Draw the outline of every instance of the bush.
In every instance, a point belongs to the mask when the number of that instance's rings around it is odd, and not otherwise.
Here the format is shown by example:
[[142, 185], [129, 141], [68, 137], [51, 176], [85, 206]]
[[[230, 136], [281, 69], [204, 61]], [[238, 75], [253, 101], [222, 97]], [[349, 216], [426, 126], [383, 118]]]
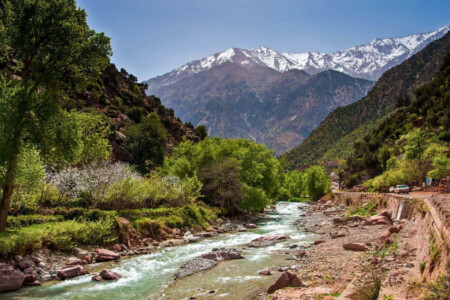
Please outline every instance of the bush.
[[140, 107], [133, 107], [129, 109], [128, 109], [126, 113], [127, 116], [136, 123], [141, 123], [144, 113], [143, 109]]

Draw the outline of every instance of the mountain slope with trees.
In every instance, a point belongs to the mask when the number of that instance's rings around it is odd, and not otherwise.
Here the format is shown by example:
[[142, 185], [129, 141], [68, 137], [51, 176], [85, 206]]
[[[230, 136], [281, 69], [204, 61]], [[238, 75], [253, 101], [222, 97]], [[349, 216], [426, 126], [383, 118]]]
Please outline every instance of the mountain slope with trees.
[[304, 71], [294, 70], [280, 73], [270, 68], [257, 65], [251, 66], [235, 64], [228, 62], [191, 76], [181, 79], [174, 83], [151, 92], [164, 99], [164, 103], [172, 108], [179, 114], [181, 118], [194, 124], [202, 124], [207, 126], [210, 135], [226, 138], [248, 138], [266, 145], [280, 154], [300, 143], [320, 122], [331, 111], [337, 107], [347, 105], [366, 95], [373, 82], [362, 79], [357, 79], [336, 71], [329, 70], [314, 75], [310, 75]]
[[[417, 86], [426, 82], [430, 81], [442, 63], [447, 52], [450, 48], [450, 34], [448, 33], [442, 38], [435, 41], [419, 52], [401, 64], [387, 71], [381, 77], [366, 97], [348, 106], [338, 108], [328, 115], [324, 121], [297, 147], [288, 152], [284, 156], [288, 163], [289, 168], [316, 162], [324, 157], [326, 151], [333, 151], [334, 157], [327, 157], [332, 158], [342, 157], [349, 152], [348, 143], [352, 144], [356, 141], [361, 140], [364, 135], [377, 124], [378, 120], [393, 111], [399, 98], [405, 95], [410, 95]], [[341, 143], [347, 136], [353, 136], [345, 143]]]

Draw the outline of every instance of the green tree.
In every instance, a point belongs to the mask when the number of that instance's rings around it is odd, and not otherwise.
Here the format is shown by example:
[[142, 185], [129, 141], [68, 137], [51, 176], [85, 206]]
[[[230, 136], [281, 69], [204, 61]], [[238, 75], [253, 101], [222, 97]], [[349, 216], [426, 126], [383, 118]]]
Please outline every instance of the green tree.
[[442, 155], [440, 155], [433, 158], [433, 170], [429, 171], [428, 174], [431, 178], [436, 179], [440, 179], [450, 175], [450, 158], [448, 158]]
[[132, 107], [126, 111], [126, 115], [132, 120], [136, 123], [140, 123], [141, 122], [144, 115], [144, 112], [142, 108], [140, 107]]
[[143, 119], [141, 123], [129, 126], [125, 131], [126, 137], [124, 143], [125, 148], [132, 154], [131, 164], [134, 164], [141, 173], [147, 173], [159, 166], [162, 166], [164, 159], [164, 153], [167, 136], [167, 133], [158, 115], [153, 113]]
[[60, 153], [69, 153], [73, 144], [78, 142], [73, 139], [63, 141], [55, 121], [60, 113], [57, 102], [69, 97], [71, 93], [84, 89], [88, 83], [97, 80], [101, 71], [108, 65], [111, 52], [109, 38], [90, 29], [87, 24], [85, 11], [76, 7], [75, 0], [3, 0], [0, 5], [0, 29], [2, 62], [14, 59], [17, 63], [14, 72], [17, 76], [2, 80], [0, 87], [0, 132], [0, 160], [6, 170], [0, 209], [0, 231], [5, 231], [7, 218], [14, 189], [14, 182], [18, 160], [24, 140], [34, 145], [45, 155], [51, 153], [50, 149], [61, 149]]
[[313, 201], [320, 199], [324, 195], [330, 191], [330, 178], [326, 171], [324, 167], [320, 166], [312, 166], [305, 171], [303, 180], [305, 185], [305, 189], [308, 194]]
[[208, 136], [207, 129], [205, 125], [201, 125], [197, 126], [194, 130], [197, 136], [199, 136], [201, 140], [203, 140]]

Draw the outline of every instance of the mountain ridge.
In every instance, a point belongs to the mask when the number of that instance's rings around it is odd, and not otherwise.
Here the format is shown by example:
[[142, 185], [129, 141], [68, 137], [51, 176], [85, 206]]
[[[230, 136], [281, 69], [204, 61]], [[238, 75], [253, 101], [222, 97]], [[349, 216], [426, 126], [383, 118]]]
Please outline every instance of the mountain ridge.
[[425, 33], [420, 33], [408, 36], [396, 38], [377, 38], [368, 43], [327, 54], [315, 51], [300, 53], [279, 52], [266, 47], [260, 47], [249, 50], [240, 48], [231, 48], [226, 50], [186, 64], [165, 74], [153, 78], [146, 81], [149, 85], [149, 93], [161, 86], [170, 85], [184, 78], [205, 71], [229, 61], [243, 65], [259, 65], [268, 67], [281, 72], [285, 72], [294, 69], [304, 70], [310, 74], [314, 74], [327, 69], [333, 69], [354, 77], [372, 80], [376, 80], [387, 70], [415, 54], [431, 42], [443, 36], [450, 28], [449, 24], [433, 31]]

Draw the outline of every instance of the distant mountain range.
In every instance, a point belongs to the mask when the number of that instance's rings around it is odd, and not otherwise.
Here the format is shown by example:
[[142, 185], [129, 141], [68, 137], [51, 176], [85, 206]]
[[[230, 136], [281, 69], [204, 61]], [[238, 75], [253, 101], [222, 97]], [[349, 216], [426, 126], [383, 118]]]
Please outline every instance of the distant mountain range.
[[385, 72], [370, 91], [366, 97], [352, 104], [338, 108], [329, 114], [315, 130], [297, 147], [289, 151], [285, 155], [289, 168], [295, 168], [301, 165], [310, 164], [327, 157], [328, 159], [343, 158], [350, 154], [355, 143], [360, 141], [383, 121], [385, 117], [395, 111], [398, 97], [407, 94], [411, 95], [415, 88], [431, 80], [443, 63], [450, 50], [450, 32], [443, 37], [431, 43], [422, 50], [401, 64]]
[[295, 54], [279, 52], [263, 47], [250, 50], [234, 48], [189, 63], [166, 74], [148, 80], [148, 93], [160, 97], [165, 105], [173, 108], [179, 117], [196, 125], [203, 124], [208, 127], [209, 134], [229, 138], [244, 137], [266, 144], [280, 154], [296, 146], [332, 111], [338, 107], [350, 104], [364, 97], [373, 84], [372, 80], [376, 80], [387, 70], [409, 58], [433, 41], [442, 37], [449, 29], [449, 25], [432, 32], [399, 38], [376, 39], [370, 43], [329, 54], [313, 52]]

